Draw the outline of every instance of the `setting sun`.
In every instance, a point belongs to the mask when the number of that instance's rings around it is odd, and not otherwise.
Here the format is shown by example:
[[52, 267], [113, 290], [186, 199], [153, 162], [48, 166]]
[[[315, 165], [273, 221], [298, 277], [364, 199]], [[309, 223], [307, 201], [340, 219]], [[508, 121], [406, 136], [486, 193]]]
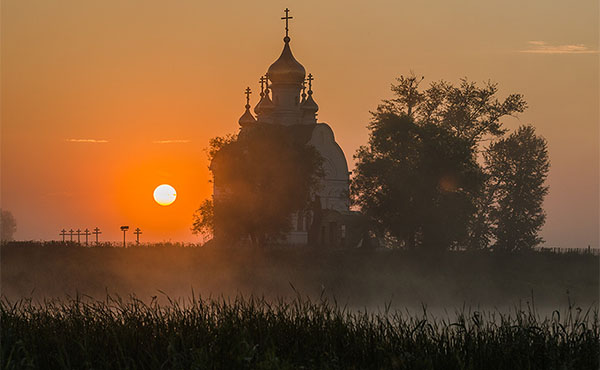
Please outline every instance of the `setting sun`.
[[167, 184], [162, 184], [157, 187], [154, 191], [154, 198], [157, 203], [163, 206], [167, 206], [171, 204], [175, 201], [177, 195], [175, 189], [171, 186]]

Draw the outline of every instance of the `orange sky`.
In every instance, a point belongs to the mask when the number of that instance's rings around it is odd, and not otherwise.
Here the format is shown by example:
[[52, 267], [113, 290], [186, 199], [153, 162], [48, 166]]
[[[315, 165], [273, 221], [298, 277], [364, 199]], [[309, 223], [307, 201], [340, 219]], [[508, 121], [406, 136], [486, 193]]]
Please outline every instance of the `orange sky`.
[[[57, 239], [60, 228], [101, 227], [104, 239], [119, 240], [119, 226], [125, 224], [143, 229], [142, 240], [198, 241], [189, 231], [193, 211], [211, 192], [204, 149], [210, 137], [237, 131], [237, 118], [243, 113], [244, 89], [248, 84], [256, 91], [257, 79], [280, 54], [283, 34], [282, 10], [288, 5], [294, 18], [290, 23], [291, 46], [296, 57], [315, 77], [315, 98], [320, 107], [319, 120], [331, 124], [352, 168], [354, 151], [367, 140], [369, 114], [382, 98], [390, 97], [389, 86], [394, 77], [414, 71], [429, 82], [442, 79], [454, 82], [465, 76], [479, 82], [490, 79], [499, 83], [501, 96], [514, 92], [523, 93], [531, 108], [518, 119], [505, 120], [507, 128], [530, 122], [548, 139], [552, 166], [549, 179], [550, 193], [545, 204], [549, 217], [542, 233], [548, 244], [569, 247], [598, 246], [599, 203], [598, 102], [598, 2], [500, 1], [422, 2], [372, 1], [233, 2], [92, 0], [6, 0], [2, 2], [1, 109], [2, 129], [1, 206], [13, 212], [18, 222], [17, 239]], [[170, 207], [161, 207], [152, 200], [153, 188], [167, 182], [178, 190], [178, 199]], [[104, 142], [72, 142], [68, 139], [90, 139]]]

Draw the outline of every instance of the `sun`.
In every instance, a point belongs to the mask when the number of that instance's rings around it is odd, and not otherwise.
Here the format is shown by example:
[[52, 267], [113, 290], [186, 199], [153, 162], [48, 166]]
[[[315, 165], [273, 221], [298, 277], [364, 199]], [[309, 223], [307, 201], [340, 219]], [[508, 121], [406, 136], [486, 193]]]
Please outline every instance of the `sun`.
[[163, 206], [167, 206], [171, 204], [175, 201], [177, 195], [175, 189], [171, 185], [165, 184], [160, 185], [155, 188], [153, 196], [155, 201], [159, 204]]

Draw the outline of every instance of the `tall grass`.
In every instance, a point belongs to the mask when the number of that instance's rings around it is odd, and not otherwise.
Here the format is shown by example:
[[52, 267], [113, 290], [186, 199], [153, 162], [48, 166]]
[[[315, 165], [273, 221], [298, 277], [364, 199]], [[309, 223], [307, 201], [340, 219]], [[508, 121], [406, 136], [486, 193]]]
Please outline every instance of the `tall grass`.
[[127, 300], [108, 296], [103, 302], [83, 297], [65, 300], [47, 300], [38, 304], [27, 298], [12, 303], [5, 298], [0, 302], [2, 369], [264, 369], [486, 369], [598, 369], [600, 338], [598, 310], [583, 310], [572, 307], [563, 314], [556, 311], [549, 317], [540, 318], [531, 306], [506, 313], [472, 311], [464, 308], [453, 315], [441, 318], [431, 317], [425, 309], [417, 315], [387, 309], [372, 313], [352, 311], [324, 298], [318, 301], [298, 297], [293, 300], [268, 301], [257, 297], [221, 299], [191, 298], [187, 301], [169, 300], [169, 304], [161, 305], [156, 298], [147, 304], [133, 297]]

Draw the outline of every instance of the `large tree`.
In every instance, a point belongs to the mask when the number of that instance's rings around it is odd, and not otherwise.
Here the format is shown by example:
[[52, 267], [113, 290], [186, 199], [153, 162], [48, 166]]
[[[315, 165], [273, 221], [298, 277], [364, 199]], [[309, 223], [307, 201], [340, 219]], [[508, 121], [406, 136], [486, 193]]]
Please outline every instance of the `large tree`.
[[395, 97], [382, 102], [372, 114], [369, 144], [360, 148], [356, 154], [357, 166], [351, 189], [354, 201], [369, 218], [379, 231], [392, 235], [409, 246], [421, 244], [433, 248], [445, 248], [455, 245], [477, 248], [486, 247], [491, 238], [488, 208], [490, 201], [485, 173], [478, 161], [485, 140], [503, 135], [502, 118], [523, 112], [527, 105], [520, 94], [511, 94], [502, 101], [497, 98], [497, 84], [488, 82], [480, 86], [463, 78], [457, 87], [444, 81], [434, 82], [424, 90], [420, 86], [423, 79], [412, 75], [407, 77], [401, 76], [392, 87]]
[[266, 124], [258, 124], [244, 130], [243, 134], [236, 137], [218, 138], [212, 140], [208, 152], [217, 192], [211, 201], [206, 202], [195, 212], [193, 231], [200, 232], [212, 232], [224, 242], [233, 243], [242, 240], [248, 240], [255, 244], [261, 244], [278, 239], [291, 228], [290, 216], [293, 212], [307, 208], [312, 197], [323, 174], [321, 157], [314, 147], [297, 140], [285, 126]]
[[354, 200], [380, 233], [389, 235], [408, 246], [422, 245], [430, 249], [446, 249], [466, 239], [468, 219], [474, 211], [473, 201], [481, 183], [479, 167], [471, 154], [470, 143], [446, 128], [432, 124], [418, 124], [407, 115], [388, 112], [376, 114], [370, 126], [371, 132], [369, 145], [361, 147], [356, 154], [356, 175], [353, 180], [351, 189]]
[[544, 198], [547, 194], [549, 188], [545, 183], [550, 165], [546, 140], [535, 133], [535, 129], [531, 126], [521, 126], [517, 131], [504, 138], [493, 143], [485, 155], [486, 166], [490, 176], [490, 191], [493, 197], [493, 203], [490, 214], [493, 224], [492, 230], [495, 240], [494, 248], [499, 250], [516, 251], [530, 249], [542, 242], [539, 232], [545, 221], [546, 216], [542, 206]]

